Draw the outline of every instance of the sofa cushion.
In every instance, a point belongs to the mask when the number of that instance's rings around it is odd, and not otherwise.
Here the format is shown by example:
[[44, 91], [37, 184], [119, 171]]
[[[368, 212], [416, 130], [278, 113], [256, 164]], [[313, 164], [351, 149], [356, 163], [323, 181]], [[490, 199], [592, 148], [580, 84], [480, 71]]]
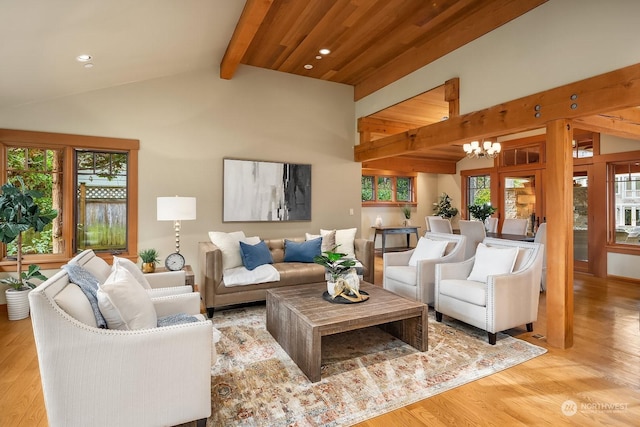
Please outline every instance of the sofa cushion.
[[417, 280], [416, 267], [412, 266], [387, 266], [385, 269], [385, 277], [389, 279], [409, 285], [416, 286], [417, 284]]
[[115, 268], [117, 264], [129, 271], [138, 283], [145, 289], [152, 289], [149, 283], [139, 267], [134, 263], [126, 258], [113, 256], [113, 261], [112, 272]]
[[88, 299], [80, 287], [72, 283], [66, 286], [54, 297], [54, 301], [68, 314], [75, 319], [89, 326], [97, 327], [96, 318]]
[[305, 235], [307, 241], [312, 240], [318, 238], [322, 238], [321, 251], [324, 252], [331, 251], [336, 245], [335, 236], [337, 231], [333, 230], [328, 231], [326, 230], [321, 230], [321, 234], [317, 235], [306, 233]]
[[293, 262], [312, 263], [314, 257], [321, 254], [321, 249], [322, 239], [320, 238], [315, 239], [299, 243], [286, 239], [285, 240], [285, 247], [284, 262]]
[[485, 307], [487, 302], [487, 284], [483, 282], [455, 279], [440, 280], [439, 289], [440, 294], [454, 298], [454, 299], [470, 303], [481, 307]]
[[222, 251], [222, 258], [223, 270], [238, 267], [243, 265], [240, 251], [239, 242], [245, 238], [245, 235], [243, 231], [238, 231], [229, 233], [212, 231], [213, 232], [209, 232], [209, 237], [212, 243], [216, 245]]
[[[337, 247], [336, 251], [345, 254], [347, 258], [355, 258], [355, 248], [354, 244], [355, 238], [357, 232], [357, 228], [351, 228], [349, 229], [341, 229], [335, 230], [335, 242], [338, 247]], [[321, 234], [333, 231], [331, 230], [327, 230], [321, 229]]]
[[417, 266], [417, 262], [420, 260], [429, 259], [436, 259], [442, 257], [448, 244], [448, 242], [444, 240], [439, 241], [430, 239], [421, 236], [409, 260], [408, 265], [413, 267]]
[[253, 245], [240, 241], [239, 244], [242, 258], [244, 266], [249, 270], [253, 270], [257, 267], [266, 264], [272, 264], [273, 260], [269, 249], [264, 241], [260, 241], [258, 244]]
[[104, 283], [100, 285], [97, 294], [100, 309], [104, 316], [110, 329], [131, 330], [156, 328], [157, 324], [157, 315], [152, 301], [148, 293], [135, 279], [127, 269], [116, 263], [113, 271]]
[[66, 271], [69, 276], [69, 281], [77, 285], [85, 295], [90, 304], [95, 317], [96, 325], [100, 328], [107, 328], [107, 323], [100, 310], [97, 297], [97, 293], [99, 281], [93, 274], [78, 264], [67, 264], [62, 266], [62, 269]]
[[473, 267], [468, 279], [473, 281], [486, 282], [488, 276], [511, 273], [513, 269], [519, 249], [518, 247], [504, 248], [488, 247], [483, 243], [479, 243], [477, 248]]

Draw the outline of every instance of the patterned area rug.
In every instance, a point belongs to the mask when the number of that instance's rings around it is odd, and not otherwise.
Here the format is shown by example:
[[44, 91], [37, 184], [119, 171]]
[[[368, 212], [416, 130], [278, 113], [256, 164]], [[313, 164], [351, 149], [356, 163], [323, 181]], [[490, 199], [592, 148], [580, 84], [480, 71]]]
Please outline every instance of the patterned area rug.
[[446, 318], [443, 323], [436, 323], [431, 309], [429, 313], [428, 352], [421, 352], [375, 327], [323, 338], [322, 357], [322, 380], [316, 383], [310, 382], [266, 330], [266, 318], [264, 305], [215, 312], [213, 325], [222, 332], [222, 339], [217, 343], [218, 362], [212, 369], [212, 414], [206, 426], [341, 426], [353, 424], [415, 402], [513, 366], [545, 353], [545, 349], [504, 334], [498, 334], [497, 344], [493, 347], [487, 343], [486, 332]]

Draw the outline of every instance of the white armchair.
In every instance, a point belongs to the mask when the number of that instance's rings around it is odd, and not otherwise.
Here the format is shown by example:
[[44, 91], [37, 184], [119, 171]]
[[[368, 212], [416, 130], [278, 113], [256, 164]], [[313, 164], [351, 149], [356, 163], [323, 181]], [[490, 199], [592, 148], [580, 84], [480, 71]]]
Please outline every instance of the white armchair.
[[[447, 242], [443, 255], [433, 259], [415, 259], [415, 265], [410, 265], [410, 260], [418, 248], [402, 252], [393, 252], [385, 253], [383, 257], [383, 287], [399, 295], [431, 305], [434, 303], [434, 293], [435, 267], [437, 263], [458, 262], [464, 259], [466, 237], [461, 235], [427, 232], [423, 237], [438, 242]], [[417, 245], [421, 246], [419, 241]]]
[[[490, 344], [495, 344], [497, 332], [525, 324], [528, 331], [533, 331], [533, 322], [537, 320], [540, 284], [544, 246], [538, 243], [486, 238], [483, 242], [485, 246], [479, 246], [475, 256], [463, 262], [437, 265], [435, 273], [435, 299], [436, 321], [442, 321], [442, 314], [446, 315], [487, 331]], [[506, 250], [498, 253], [496, 249]]]
[[466, 236], [467, 240], [466, 242], [465, 259], [469, 259], [475, 255], [476, 249], [478, 244], [483, 241], [486, 236], [485, 224], [481, 221], [459, 220], [460, 234]]
[[78, 319], [84, 317], [78, 313], [92, 315], [88, 300], [77, 285], [70, 284], [67, 271], [60, 271], [31, 292], [29, 296], [32, 320], [44, 397], [49, 425], [53, 427], [118, 426], [169, 426], [197, 420], [202, 427], [211, 413], [211, 381], [210, 372], [213, 353], [212, 322], [199, 315], [200, 302], [199, 293], [193, 293], [151, 298], [158, 316], [180, 313], [200, 316], [200, 321], [149, 329], [129, 330], [100, 329]]

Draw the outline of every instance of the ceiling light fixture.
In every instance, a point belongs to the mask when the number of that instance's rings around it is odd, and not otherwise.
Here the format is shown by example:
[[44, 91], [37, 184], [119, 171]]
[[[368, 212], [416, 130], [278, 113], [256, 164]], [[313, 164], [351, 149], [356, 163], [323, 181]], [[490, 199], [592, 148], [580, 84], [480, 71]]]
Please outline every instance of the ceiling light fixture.
[[91, 61], [92, 57], [91, 55], [85, 54], [81, 54], [76, 57], [76, 60], [79, 62], [87, 62]]
[[331, 53], [332, 52], [328, 49], [324, 48], [319, 50], [319, 53], [323, 55], [327, 55]]
[[499, 142], [483, 141], [482, 145], [477, 141], [473, 141], [470, 143], [466, 143], [462, 146], [468, 158], [494, 158], [500, 153], [501, 149], [501, 145]]
[[313, 67], [314, 66], [310, 64], [306, 64], [305, 66], [304, 64], [304, 68], [308, 70], [311, 70]]

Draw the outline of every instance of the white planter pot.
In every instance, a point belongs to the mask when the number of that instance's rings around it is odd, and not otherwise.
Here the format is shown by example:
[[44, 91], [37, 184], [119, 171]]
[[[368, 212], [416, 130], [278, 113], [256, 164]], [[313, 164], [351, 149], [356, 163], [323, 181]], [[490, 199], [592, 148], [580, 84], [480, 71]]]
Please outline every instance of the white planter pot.
[[7, 303], [8, 314], [9, 320], [20, 320], [29, 317], [29, 304], [28, 295], [31, 289], [17, 291], [13, 289], [7, 289], [5, 292]]

